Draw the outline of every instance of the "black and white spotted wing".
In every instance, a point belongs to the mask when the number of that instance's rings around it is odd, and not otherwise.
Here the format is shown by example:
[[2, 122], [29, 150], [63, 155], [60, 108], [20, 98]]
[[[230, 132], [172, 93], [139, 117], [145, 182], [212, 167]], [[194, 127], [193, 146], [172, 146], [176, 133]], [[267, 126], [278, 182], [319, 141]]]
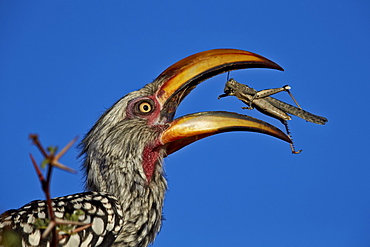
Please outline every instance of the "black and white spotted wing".
[[[88, 224], [92, 223], [92, 226], [80, 232], [70, 235], [60, 241], [58, 246], [109, 246], [113, 243], [121, 229], [123, 224], [123, 217], [121, 207], [117, 202], [116, 197], [100, 192], [86, 192], [53, 199], [53, 206], [56, 217], [62, 219], [66, 219], [66, 216], [79, 212], [78, 217], [78, 221]], [[48, 218], [46, 205], [45, 201], [38, 200], [29, 203], [17, 210], [10, 210], [4, 213], [0, 217], [0, 246], [3, 246], [9, 233], [15, 235], [16, 246], [50, 246], [49, 242], [51, 238], [50, 234], [46, 239], [40, 239], [44, 230], [39, 227], [36, 222]], [[63, 234], [63, 232], [58, 233]]]

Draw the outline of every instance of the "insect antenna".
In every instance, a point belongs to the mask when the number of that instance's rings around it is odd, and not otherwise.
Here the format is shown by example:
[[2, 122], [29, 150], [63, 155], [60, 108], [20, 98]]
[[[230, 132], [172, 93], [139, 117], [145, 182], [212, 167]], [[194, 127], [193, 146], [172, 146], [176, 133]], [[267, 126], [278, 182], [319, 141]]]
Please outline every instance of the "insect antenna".
[[225, 81], [229, 81], [230, 77], [230, 71], [228, 71], [227, 74], [227, 80]]

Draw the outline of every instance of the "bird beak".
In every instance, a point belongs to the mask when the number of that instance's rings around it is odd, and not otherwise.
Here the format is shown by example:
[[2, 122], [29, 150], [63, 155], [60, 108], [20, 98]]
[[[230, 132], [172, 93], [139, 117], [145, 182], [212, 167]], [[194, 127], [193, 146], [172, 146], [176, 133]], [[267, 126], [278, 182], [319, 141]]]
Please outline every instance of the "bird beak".
[[291, 143], [291, 139], [279, 129], [261, 120], [253, 118], [249, 116], [229, 112], [219, 111], [214, 111], [212, 112], [203, 112], [186, 115], [176, 119], [170, 123], [170, 126], [161, 134], [161, 141], [166, 147], [167, 155], [173, 153], [187, 145], [203, 138], [219, 133], [234, 131], [243, 131], [258, 132], [270, 135]]
[[267, 68], [283, 70], [279, 65], [259, 55], [247, 51], [232, 49], [216, 49], [198, 53], [183, 59], [169, 67], [157, 77], [154, 83], [158, 83], [159, 87], [156, 93], [157, 100], [162, 107], [161, 112], [161, 121], [169, 123], [169, 127], [161, 134], [160, 140], [162, 144], [166, 146], [167, 154], [170, 154], [195, 141], [214, 134], [238, 130], [245, 131], [259, 132], [274, 136], [288, 142], [292, 142], [290, 138], [277, 128], [263, 121], [248, 116], [235, 113], [215, 111], [217, 112], [204, 112], [187, 115], [173, 120], [177, 107], [186, 96], [201, 82], [211, 77], [228, 71], [247, 68]]

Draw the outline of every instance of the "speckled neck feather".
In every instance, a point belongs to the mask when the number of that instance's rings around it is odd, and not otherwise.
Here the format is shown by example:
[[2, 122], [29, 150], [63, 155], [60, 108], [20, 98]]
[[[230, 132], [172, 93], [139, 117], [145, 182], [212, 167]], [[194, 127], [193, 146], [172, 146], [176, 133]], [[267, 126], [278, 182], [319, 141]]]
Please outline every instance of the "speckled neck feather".
[[83, 169], [86, 174], [86, 190], [103, 191], [116, 196], [122, 207], [124, 217], [122, 229], [114, 243], [118, 246], [146, 246], [153, 241], [161, 226], [164, 195], [167, 187], [162, 164], [162, 159], [165, 153], [158, 147], [154, 153], [152, 147], [160, 134], [158, 127], [148, 125], [147, 120], [138, 118], [127, 120], [125, 116], [125, 110], [129, 101], [144, 95], [151, 95], [154, 91], [155, 85], [149, 84], [141, 90], [130, 93], [121, 99], [100, 118], [81, 143], [82, 153], [84, 158]]

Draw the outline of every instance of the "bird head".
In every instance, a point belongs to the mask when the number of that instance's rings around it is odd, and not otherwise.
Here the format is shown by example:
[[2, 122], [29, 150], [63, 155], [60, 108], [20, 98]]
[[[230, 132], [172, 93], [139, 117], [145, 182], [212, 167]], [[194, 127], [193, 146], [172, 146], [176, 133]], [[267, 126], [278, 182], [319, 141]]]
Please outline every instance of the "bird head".
[[235, 113], [217, 111], [213, 112], [203, 112], [187, 115], [174, 119], [177, 108], [184, 98], [201, 82], [215, 75], [232, 70], [248, 68], [267, 68], [283, 70], [280, 66], [264, 57], [247, 51], [232, 49], [216, 49], [198, 53], [185, 58], [174, 64], [161, 73], [156, 79], [139, 90], [130, 93], [123, 97], [105, 112], [86, 136], [82, 143], [82, 152], [85, 156], [84, 168], [87, 176], [87, 188], [93, 190], [113, 191], [123, 186], [131, 189], [143, 186], [148, 186], [152, 183], [157, 184], [162, 176], [162, 158], [199, 139], [219, 133], [231, 131], [250, 131], [264, 133], [291, 142], [290, 138], [277, 128], [265, 122], [248, 116]]

